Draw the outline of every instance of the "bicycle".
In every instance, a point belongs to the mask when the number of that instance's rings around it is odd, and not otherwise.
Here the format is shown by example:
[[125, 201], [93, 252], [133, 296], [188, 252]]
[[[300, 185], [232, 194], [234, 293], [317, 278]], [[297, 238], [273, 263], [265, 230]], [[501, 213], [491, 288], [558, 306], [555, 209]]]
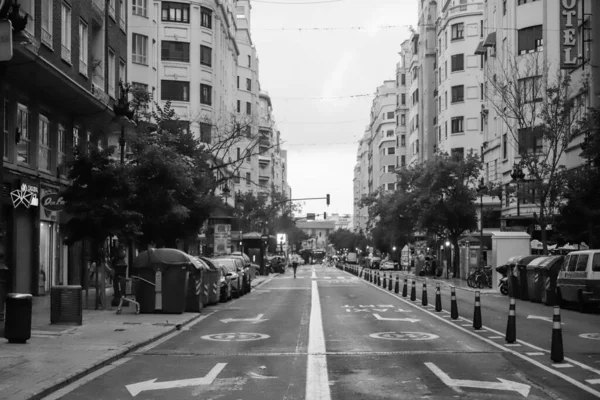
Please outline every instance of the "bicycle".
[[478, 267], [472, 270], [467, 279], [467, 283], [469, 287], [482, 289], [485, 288], [492, 288], [492, 274], [491, 267], [484, 266], [482, 267]]

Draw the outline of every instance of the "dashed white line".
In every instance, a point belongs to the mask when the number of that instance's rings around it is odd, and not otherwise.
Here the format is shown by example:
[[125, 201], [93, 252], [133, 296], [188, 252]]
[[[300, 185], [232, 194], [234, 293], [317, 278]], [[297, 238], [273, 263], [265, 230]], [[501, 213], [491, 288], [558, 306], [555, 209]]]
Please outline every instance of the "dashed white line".
[[569, 368], [573, 367], [573, 365], [566, 363], [556, 363], [551, 365], [554, 367], [557, 368]]
[[524, 354], [527, 354], [529, 356], [542, 356], [546, 354], [542, 352], [527, 352]]
[[503, 337], [501, 336], [489, 336], [488, 339], [503, 339]]
[[585, 381], [589, 383], [592, 384], [600, 384], [600, 379], [589, 379]]
[[519, 347], [522, 345], [519, 343], [508, 343], [506, 344], [505, 345], [505, 346], [510, 347]]

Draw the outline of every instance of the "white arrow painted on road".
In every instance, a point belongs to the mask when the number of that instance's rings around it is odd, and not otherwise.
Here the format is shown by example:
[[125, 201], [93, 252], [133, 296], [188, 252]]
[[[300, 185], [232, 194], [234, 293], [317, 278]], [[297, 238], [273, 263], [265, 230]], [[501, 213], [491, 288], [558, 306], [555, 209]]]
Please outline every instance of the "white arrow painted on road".
[[464, 387], [482, 389], [486, 389], [510, 391], [514, 391], [520, 394], [524, 397], [528, 396], [530, 389], [530, 385], [523, 384], [519, 382], [510, 381], [502, 378], [497, 378], [500, 382], [453, 379], [434, 364], [426, 361], [425, 365], [445, 384], [450, 387]]
[[[532, 315], [530, 315], [526, 318], [529, 319], [536, 319], [546, 321], [551, 323], [553, 322], [552, 318], [548, 317], [538, 316]], [[562, 326], [565, 323], [561, 323]]]
[[382, 317], [378, 314], [373, 314], [378, 320], [393, 321], [401, 321], [410, 322], [412, 323], [420, 321], [419, 319], [403, 318], [392, 318]]
[[260, 322], [267, 321], [267, 319], [263, 319], [261, 318], [265, 315], [263, 314], [258, 314], [256, 317], [252, 318], [238, 318], [240, 319], [232, 318], [223, 319], [220, 321], [226, 323], [233, 322], [250, 322], [255, 324]]
[[154, 379], [125, 386], [133, 397], [144, 391], [169, 389], [174, 388], [179, 388], [206, 385], [210, 385], [225, 367], [228, 363], [217, 363], [205, 377], [180, 380], [161, 382], [156, 382], [156, 378]]

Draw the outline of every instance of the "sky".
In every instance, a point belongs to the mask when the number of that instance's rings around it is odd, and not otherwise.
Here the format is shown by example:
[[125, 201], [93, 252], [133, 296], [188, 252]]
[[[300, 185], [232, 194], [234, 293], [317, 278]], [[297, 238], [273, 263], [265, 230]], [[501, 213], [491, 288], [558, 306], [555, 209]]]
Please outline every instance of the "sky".
[[407, 25], [417, 26], [418, 0], [251, 0], [251, 35], [258, 53], [260, 90], [268, 92], [272, 100], [273, 112], [283, 143], [282, 147], [288, 151], [288, 182], [292, 189], [292, 199], [331, 196], [331, 205], [327, 207], [324, 199], [302, 202], [302, 213], [353, 214], [353, 178], [359, 140], [365, 132], [375, 91], [386, 80], [394, 80], [396, 64], [399, 60], [400, 44], [411, 35]]

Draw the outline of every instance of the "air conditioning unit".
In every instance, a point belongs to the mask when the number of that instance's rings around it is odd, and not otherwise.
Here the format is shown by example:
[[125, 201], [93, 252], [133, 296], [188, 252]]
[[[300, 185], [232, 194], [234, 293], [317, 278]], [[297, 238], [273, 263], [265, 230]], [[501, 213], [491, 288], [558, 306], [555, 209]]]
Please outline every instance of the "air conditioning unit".
[[78, 285], [65, 285], [63, 286], [55, 286], [51, 287], [51, 312], [50, 319], [51, 324], [73, 324], [82, 325], [82, 287]]

